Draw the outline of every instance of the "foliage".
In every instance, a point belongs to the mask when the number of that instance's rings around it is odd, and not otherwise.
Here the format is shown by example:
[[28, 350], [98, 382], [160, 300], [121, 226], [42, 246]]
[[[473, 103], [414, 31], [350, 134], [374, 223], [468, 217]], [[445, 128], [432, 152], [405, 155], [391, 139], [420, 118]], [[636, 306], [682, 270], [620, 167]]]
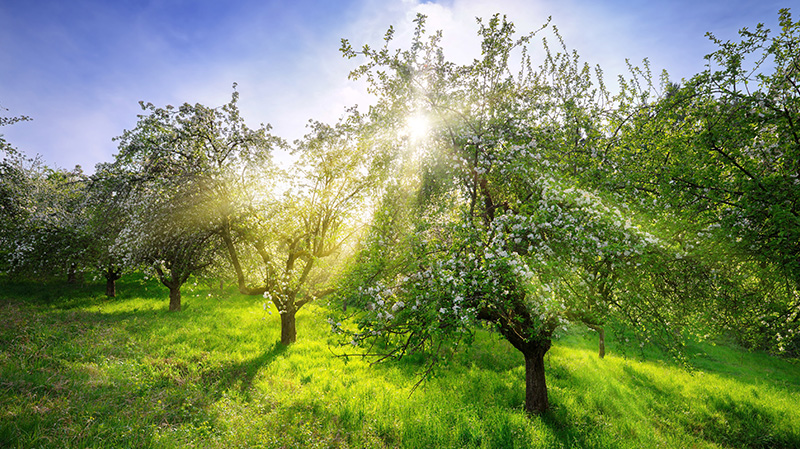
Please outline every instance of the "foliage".
[[86, 177], [78, 166], [72, 171], [47, 167], [40, 159], [29, 159], [13, 151], [6, 152], [0, 172], [3, 193], [2, 226], [0, 238], [3, 242], [5, 271], [17, 276], [45, 278], [55, 276], [70, 276], [73, 282], [77, 271], [82, 271], [88, 256], [86, 249], [90, 238], [84, 201], [87, 187]]
[[[183, 360], [177, 349], [152, 362], [142, 377], [179, 387], [164, 393], [175, 401], [144, 420], [135, 436], [94, 432], [115, 443], [181, 445], [183, 438], [154, 428], [198, 432], [201, 444], [228, 444], [220, 429], [253, 445], [336, 445], [507, 446], [541, 440], [553, 445], [622, 446], [632, 427], [626, 420], [610, 433], [601, 429], [624, 414], [606, 403], [606, 393], [632, 390], [609, 380], [578, 405], [563, 389], [566, 376], [583, 388], [598, 381], [560, 366], [552, 373], [557, 387], [549, 396], [544, 371], [551, 368], [551, 344], [576, 323], [598, 331], [602, 349], [605, 327], [614, 326], [618, 338], [638, 337], [643, 354], [654, 343], [688, 358], [686, 334], [708, 339], [713, 330], [731, 331], [746, 346], [795, 356], [800, 353], [800, 166], [800, 102], [800, 26], [782, 9], [780, 33], [773, 38], [763, 26], [741, 31], [742, 42], [720, 42], [705, 71], [676, 85], [663, 73], [658, 95], [647, 61], [620, 79], [619, 93], [609, 94], [599, 69], [593, 73], [550, 25], [518, 38], [512, 23], [497, 15], [478, 24], [482, 52], [472, 63], [459, 65], [446, 60], [439, 33], [428, 34], [421, 15], [408, 49], [396, 49], [392, 27], [379, 49], [342, 42], [343, 55], [364, 61], [350, 76], [365, 79], [378, 102], [365, 115], [352, 108], [335, 126], [311, 121], [308, 134], [293, 146], [299, 161], [285, 174], [271, 164], [272, 151], [287, 146], [265, 126], [249, 129], [239, 113], [235, 88], [230, 102], [218, 108], [187, 104], [160, 108], [144, 103], [136, 127], [118, 138], [120, 151], [114, 163], [99, 165], [93, 177], [26, 159], [0, 137], [0, 270], [30, 279], [75, 272], [88, 264], [102, 269], [112, 284], [123, 268], [149, 268], [170, 291], [170, 310], [181, 310], [181, 288], [199, 277], [236, 277], [239, 292], [268, 299], [255, 312], [242, 305], [224, 325], [228, 336], [275, 309], [281, 317], [280, 344], [265, 350], [244, 362], [198, 357]], [[421, 429], [409, 420], [362, 422], [371, 409], [342, 399], [341, 415], [315, 395], [265, 417], [245, 409], [248, 392], [260, 368], [281, 359], [295, 339], [299, 309], [336, 291], [330, 325], [355, 352], [382, 361], [405, 359], [384, 370], [423, 371], [437, 401], [454, 389], [474, 393], [473, 383], [494, 376], [469, 370], [487, 355], [510, 369], [493, 387], [526, 380], [524, 399], [505, 386], [502, 412], [472, 394], [465, 415], [449, 412], [433, 420], [455, 420], [459, 439], [434, 430], [415, 440]], [[664, 366], [629, 365], [616, 359], [604, 368], [635, 383], [637, 394], [655, 402], [654, 390], [674, 398], [668, 405], [635, 405], [640, 418], [654, 412], [669, 417], [654, 423], [644, 444], [699, 444], [792, 447], [797, 441], [792, 418], [781, 418], [781, 409], [733, 381], [689, 391], [655, 378]], [[25, 443], [40, 443], [38, 420], [24, 411], [42, 378], [19, 375], [43, 367], [52, 380], [58, 353], [39, 359], [41, 349], [61, 339], [83, 338], [85, 318], [77, 331], [49, 331], [61, 319], [17, 320], [21, 305], [10, 304], [8, 335], [23, 328], [23, 337], [9, 339], [7, 360], [14, 406], [9, 416], [24, 416]], [[142, 367], [114, 371], [96, 357], [70, 374], [92, 378], [112, 389]], [[286, 369], [305, 386], [313, 381], [312, 367], [366, 366], [346, 352], [342, 360], [304, 361]], [[95, 419], [91, 414], [65, 424], [68, 445], [85, 444]], [[267, 427], [280, 423], [281, 436], [240, 429], [253, 419]], [[680, 404], [712, 393], [713, 404], [685, 411]], [[534, 67], [530, 42], [544, 34], [541, 62]], [[50, 411], [65, 401], [60, 383], [42, 410]], [[435, 365], [447, 360], [457, 373], [435, 378]], [[589, 433], [553, 430], [549, 424], [588, 427]], [[523, 403], [524, 412], [543, 416], [522, 422], [512, 409]], [[676, 367], [668, 370], [683, 386], [693, 382]], [[295, 407], [311, 409], [309, 421], [297, 421]], [[410, 412], [386, 401], [381, 406], [403, 417]], [[322, 352], [318, 340], [294, 351]], [[304, 309], [310, 322], [324, 312], [313, 306]], [[0, 430], [2, 438], [20, 437], [8, 426]], [[184, 398], [180, 386], [203, 385]], [[114, 398], [129, 405], [138, 391]], [[326, 382], [322, 392], [350, 387]], [[32, 313], [47, 315], [50, 299]], [[127, 346], [108, 353], [128, 358]], [[501, 421], [480, 421], [485, 410]], [[662, 429], [685, 431], [673, 440]], [[0, 126], [27, 119], [2, 117]], [[340, 419], [352, 434], [338, 434]], [[65, 363], [83, 363], [80, 354]], [[551, 401], [563, 407], [548, 413]], [[164, 392], [148, 384], [145, 392]]]
[[16, 151], [9, 147], [3, 149], [3, 158], [0, 164], [0, 218], [0, 239], [2, 251], [1, 265], [3, 272], [8, 271], [9, 263], [16, 238], [14, 233], [27, 217], [26, 209], [28, 205], [24, 194], [27, 178], [25, 172], [25, 159]]
[[[75, 273], [85, 261], [86, 255], [84, 248], [90, 236], [86, 227], [86, 216], [82, 199], [86, 190], [85, 176], [78, 165], [71, 171], [47, 167], [39, 157], [32, 159], [25, 157], [0, 135], [0, 231], [0, 271], [22, 276], [44, 277], [69, 273], [70, 279], [74, 280]], [[0, 127], [32, 119], [26, 116], [1, 116]]]
[[180, 107], [155, 108], [152, 104], [141, 104], [147, 114], [139, 116], [137, 127], [119, 137], [120, 151], [114, 166], [108, 167], [110, 175], [122, 190], [105, 198], [124, 211], [126, 222], [116, 238], [116, 250], [124, 254], [125, 262], [132, 266], [143, 264], [151, 267], [164, 285], [170, 289], [171, 307], [180, 310], [180, 288], [192, 274], [198, 274], [218, 261], [223, 243], [218, 237], [228, 218], [227, 214], [236, 198], [232, 182], [240, 173], [255, 164], [268, 164], [270, 147], [280, 142], [268, 134], [268, 126], [253, 130], [245, 125], [237, 107], [238, 93], [234, 91], [231, 102], [217, 109], [196, 105], [185, 104]]
[[[735, 319], [722, 323], [747, 340], [772, 340], [768, 345], [763, 341], [756, 346], [797, 353], [800, 318], [800, 245], [800, 171], [800, 122], [800, 64], [797, 50], [800, 46], [800, 24], [792, 20], [788, 9], [780, 12], [780, 32], [773, 36], [761, 23], [754, 30], [742, 29], [740, 42], [723, 42], [709, 34], [719, 49], [708, 56], [707, 68], [681, 85], [665, 83], [663, 96], [631, 113], [619, 126], [619, 140], [596, 155], [592, 177], [608, 188], [624, 194], [630, 201], [658, 215], [682, 224], [682, 228], [674, 230], [690, 249], [714, 271], [720, 296], [734, 304], [722, 302], [708, 311], [738, 309]], [[637, 90], [630, 82], [628, 94], [634, 96]], [[648, 92], [638, 91], [644, 99]]]
[[[240, 232], [244, 237], [241, 242], [255, 250], [260, 259], [264, 285], [259, 287], [245, 287], [245, 272], [235, 263], [241, 293], [261, 294], [275, 305], [281, 315], [282, 329], [281, 341], [286, 345], [296, 340], [295, 315], [305, 304], [332, 291], [328, 281], [337, 269], [328, 261], [342, 254], [350, 236], [357, 231], [357, 212], [380, 178], [380, 158], [372, 155], [359, 133], [362, 126], [362, 117], [354, 110], [333, 127], [316, 121], [310, 123], [310, 131], [303, 140], [296, 142], [296, 148], [299, 158], [291, 170], [292, 178], [285, 181], [287, 189], [279, 199], [265, 193], [249, 195], [254, 198]], [[225, 236], [231, 260], [238, 260], [242, 248]]]
[[[23, 198], [26, 181], [25, 168], [29, 161], [21, 154], [0, 134], [0, 153], [3, 157], [0, 161], [0, 214], [2, 226], [0, 230], [0, 238], [3, 243], [0, 248], [13, 248], [9, 237], [15, 226], [24, 220], [25, 199]], [[0, 126], [4, 126], [30, 119], [29, 117], [11, 117], [1, 116], [0, 121]], [[8, 255], [4, 252], [2, 260], [8, 260]]]
[[[679, 242], [667, 242], [641, 229], [628, 209], [613, 207], [601, 194], [574, 187], [566, 172], [549, 161], [587, 145], [581, 135], [589, 132], [599, 141], [604, 122], [601, 100], [608, 98], [601, 85], [594, 88], [591, 73], [572, 52], [551, 53], [545, 42], [545, 62], [534, 70], [526, 46], [535, 33], [515, 40], [513, 24], [498, 16], [480, 25], [481, 58], [463, 67], [445, 61], [438, 32], [425, 41], [424, 17], [420, 16], [410, 50], [390, 52], [391, 29], [383, 50], [362, 49], [367, 62], [353, 73], [367, 78], [380, 101], [373, 114], [425, 115], [433, 123], [430, 139], [416, 143], [396, 137], [410, 147], [405, 164], [420, 164], [421, 179], [409, 188], [418, 192], [413, 209], [410, 222], [400, 229], [394, 221], [378, 222], [361, 267], [355, 267], [349, 301], [360, 304], [365, 312], [357, 314], [359, 329], [348, 332], [350, 344], [384, 345], [379, 357], [396, 357], [433, 346], [435, 354], [469, 336], [479, 321], [489, 323], [526, 357], [530, 371], [527, 384], [526, 411], [540, 413], [548, 407], [542, 360], [557, 329], [572, 319], [601, 327], [609, 315], [630, 322], [647, 340], [680, 341], [680, 326], [693, 317], [687, 294], [696, 287]], [[379, 217], [396, 215], [408, 181], [398, 181]], [[388, 265], [380, 252], [398, 243], [400, 259]], [[348, 58], [358, 55], [345, 40], [343, 50]], [[521, 62], [518, 74], [512, 73], [512, 60]]]

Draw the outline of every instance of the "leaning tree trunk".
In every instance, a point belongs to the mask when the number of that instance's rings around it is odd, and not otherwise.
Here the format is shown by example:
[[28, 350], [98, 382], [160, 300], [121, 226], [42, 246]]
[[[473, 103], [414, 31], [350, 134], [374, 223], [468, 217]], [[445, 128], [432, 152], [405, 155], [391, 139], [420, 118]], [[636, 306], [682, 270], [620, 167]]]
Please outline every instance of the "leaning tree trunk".
[[296, 341], [296, 310], [292, 308], [280, 313], [281, 319], [281, 343], [284, 345], [290, 345]]
[[238, 290], [241, 294], [253, 296], [263, 294], [266, 290], [266, 288], [252, 288], [248, 287], [246, 281], [243, 269], [239, 260], [238, 253], [232, 239], [230, 229], [230, 224], [226, 221], [225, 225], [222, 227], [221, 236], [228, 251], [229, 258], [236, 274]]
[[[509, 342], [512, 346], [523, 354], [525, 361], [525, 375], [526, 390], [524, 407], [527, 413], [534, 415], [543, 414], [549, 407], [549, 403], [546, 383], [544, 357], [551, 346], [552, 329], [541, 329], [537, 332], [530, 332], [537, 327], [533, 323], [532, 316], [521, 300], [508, 309], [508, 314], [499, 315], [495, 310], [484, 308], [478, 311], [477, 318], [498, 324], [498, 330]], [[518, 297], [523, 300], [524, 295]]]
[[523, 353], [525, 360], [526, 382], [525, 409], [529, 414], [540, 414], [545, 412], [549, 407], [545, 373], [544, 356], [549, 349], [551, 344], [549, 340], [540, 341], [535, 344], [530, 344]]

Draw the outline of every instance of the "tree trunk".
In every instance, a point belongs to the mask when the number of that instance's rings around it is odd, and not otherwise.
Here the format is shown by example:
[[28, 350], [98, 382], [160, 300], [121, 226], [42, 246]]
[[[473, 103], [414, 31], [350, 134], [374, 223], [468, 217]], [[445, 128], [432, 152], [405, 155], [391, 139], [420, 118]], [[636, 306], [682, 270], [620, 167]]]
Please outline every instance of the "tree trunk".
[[228, 252], [229, 257], [237, 277], [237, 283], [240, 293], [246, 294], [247, 289], [244, 275], [235, 246], [230, 235], [230, 232], [227, 226], [224, 226], [221, 235]]
[[600, 326], [597, 328], [599, 339], [599, 359], [603, 359], [605, 355], [605, 334], [604, 327]]
[[77, 284], [76, 265], [75, 263], [71, 263], [68, 270], [67, 283], [70, 284]]
[[116, 280], [121, 279], [121, 269], [114, 269], [109, 266], [103, 276], [107, 279], [106, 288], [106, 297], [116, 297], [116, 288], [115, 284]]
[[226, 247], [227, 248], [229, 257], [237, 277], [237, 283], [238, 289], [241, 294], [253, 296], [263, 294], [266, 290], [266, 288], [251, 288], [246, 285], [246, 281], [242, 267], [238, 257], [238, 252], [230, 234], [229, 225], [224, 225], [222, 231], [221, 236]]
[[549, 407], [545, 373], [544, 357], [550, 346], [550, 340], [545, 340], [536, 345], [531, 345], [528, 351], [524, 352], [526, 372], [526, 385], [525, 410], [530, 414], [540, 414], [545, 412]]
[[170, 297], [169, 311], [181, 311], [181, 296], [180, 287], [179, 285], [175, 287], [168, 286], [169, 290], [169, 299]]
[[296, 314], [296, 310], [290, 309], [280, 314], [281, 318], [281, 343], [284, 345], [288, 345], [296, 341], [296, 322], [295, 318]]
[[479, 309], [477, 318], [498, 324], [499, 332], [508, 340], [511, 345], [522, 353], [525, 359], [526, 374], [525, 378], [526, 390], [524, 407], [527, 413], [534, 415], [543, 414], [549, 407], [549, 403], [546, 384], [544, 358], [552, 343], [551, 339], [553, 328], [544, 328], [533, 334], [529, 331], [534, 328], [532, 317], [522, 300], [525, 295], [518, 295], [520, 301], [513, 304], [508, 313], [501, 315], [491, 309], [485, 308]]
[[106, 296], [108, 297], [112, 297], [112, 298], [116, 296], [115, 291], [115, 281], [117, 281], [113, 278], [107, 278], [106, 289]]

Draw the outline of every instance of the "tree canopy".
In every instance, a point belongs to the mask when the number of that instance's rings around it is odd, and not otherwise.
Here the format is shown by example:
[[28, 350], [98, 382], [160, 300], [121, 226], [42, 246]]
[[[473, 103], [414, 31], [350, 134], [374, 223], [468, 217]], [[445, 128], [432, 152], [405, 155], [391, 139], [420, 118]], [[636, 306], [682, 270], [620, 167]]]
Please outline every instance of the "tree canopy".
[[[548, 408], [543, 359], [556, 332], [571, 319], [598, 328], [611, 316], [628, 321], [647, 338], [675, 340], [695, 305], [687, 296], [697, 284], [683, 278], [688, 272], [680, 244], [643, 231], [631, 209], [613, 206], [601, 193], [578, 187], [562, 159], [567, 154], [605, 143], [604, 130], [613, 122], [605, 118], [604, 101], [611, 97], [573, 51], [551, 52], [545, 42], [545, 61], [534, 69], [527, 46], [540, 31], [516, 38], [513, 25], [500, 15], [479, 23], [482, 57], [463, 67], [447, 61], [439, 44], [441, 34], [426, 35], [424, 17], [420, 16], [410, 49], [390, 52], [391, 29], [383, 49], [355, 52], [347, 41], [343, 48], [346, 57], [364, 56], [366, 61], [353, 75], [366, 77], [381, 101], [373, 111], [385, 123], [422, 115], [430, 120], [430, 138], [415, 143], [398, 134], [398, 145], [408, 145], [405, 159], [397, 163], [415, 167], [400, 173], [394, 189], [389, 189], [370, 241], [376, 248], [367, 248], [353, 272], [358, 278], [347, 300], [362, 305], [364, 313], [356, 313], [360, 328], [348, 334], [353, 345], [371, 341], [384, 348], [379, 357], [395, 357], [428, 348], [434, 362], [441, 348], [466, 340], [479, 323], [488, 323], [526, 357], [526, 410], [536, 414]], [[411, 216], [409, 221], [382, 220], [382, 217]], [[383, 255], [394, 245], [398, 248], [395, 256]], [[406, 204], [411, 212], [395, 211]], [[562, 42], [554, 29], [552, 37]]]

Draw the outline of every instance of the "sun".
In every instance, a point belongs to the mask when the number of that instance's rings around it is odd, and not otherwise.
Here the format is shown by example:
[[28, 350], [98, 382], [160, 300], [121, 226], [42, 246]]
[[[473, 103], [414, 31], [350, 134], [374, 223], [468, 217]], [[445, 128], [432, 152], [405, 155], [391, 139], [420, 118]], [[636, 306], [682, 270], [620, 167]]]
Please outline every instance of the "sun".
[[411, 141], [419, 141], [426, 138], [431, 129], [431, 124], [428, 118], [422, 114], [417, 114], [407, 117], [406, 124], [405, 130], [407, 135]]

